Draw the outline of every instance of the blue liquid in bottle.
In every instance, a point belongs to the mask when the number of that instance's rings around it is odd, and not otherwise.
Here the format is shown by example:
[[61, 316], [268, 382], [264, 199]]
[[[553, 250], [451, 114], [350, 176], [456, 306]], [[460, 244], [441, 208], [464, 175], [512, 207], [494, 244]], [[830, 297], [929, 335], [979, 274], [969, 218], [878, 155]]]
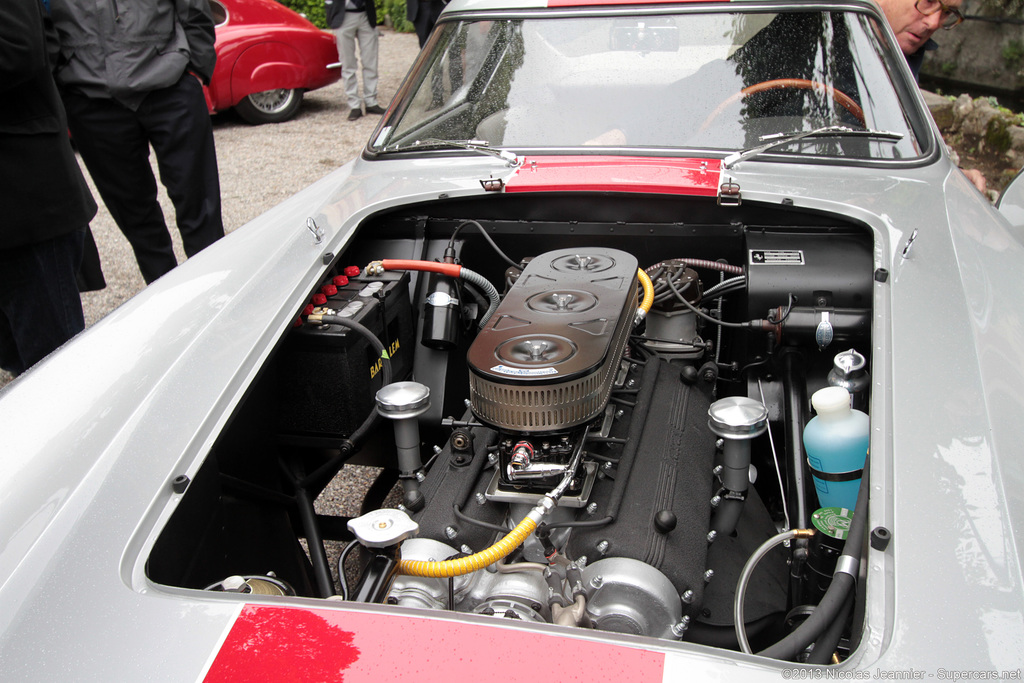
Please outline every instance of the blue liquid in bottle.
[[817, 473], [812, 472], [815, 485], [821, 507], [836, 507], [854, 510], [861, 477], [869, 446], [869, 418], [865, 413], [850, 408], [850, 393], [844, 387], [827, 387], [812, 394], [811, 402], [817, 414], [805, 427], [803, 436], [808, 462]]

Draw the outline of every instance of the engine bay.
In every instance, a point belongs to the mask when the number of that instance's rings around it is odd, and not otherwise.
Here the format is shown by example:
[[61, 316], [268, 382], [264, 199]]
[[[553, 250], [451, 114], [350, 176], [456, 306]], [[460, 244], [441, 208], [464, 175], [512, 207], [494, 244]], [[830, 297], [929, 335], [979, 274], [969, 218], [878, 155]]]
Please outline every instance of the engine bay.
[[[824, 663], [839, 661], [857, 646], [860, 573], [846, 543], [864, 466], [837, 457], [832, 434], [806, 436], [821, 389], [847, 403], [834, 409], [868, 419], [872, 310], [874, 244], [870, 229], [840, 217], [748, 203], [727, 207], [690, 197], [565, 196], [451, 200], [397, 209], [368, 218], [310, 295], [194, 478], [180, 482], [181, 501], [150, 552], [146, 573], [154, 583], [191, 589], [341, 599], [606, 631]], [[786, 653], [771, 649], [837, 599], [832, 619]], [[850, 588], [838, 598], [829, 596], [840, 573]], [[340, 486], [348, 508], [329, 509]], [[355, 471], [370, 474], [357, 485], [345, 480]]]

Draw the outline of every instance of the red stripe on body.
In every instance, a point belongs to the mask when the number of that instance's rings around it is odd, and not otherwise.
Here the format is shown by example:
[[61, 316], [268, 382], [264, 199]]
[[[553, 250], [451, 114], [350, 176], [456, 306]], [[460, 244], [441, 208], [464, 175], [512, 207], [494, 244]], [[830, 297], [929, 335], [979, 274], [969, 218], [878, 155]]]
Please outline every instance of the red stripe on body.
[[323, 609], [245, 605], [204, 678], [207, 683], [342, 681], [349, 683], [414, 680], [418, 683], [451, 683], [456, 680], [534, 683], [547, 679], [584, 682], [661, 681], [665, 662], [662, 653], [553, 635], [505, 628], [499, 621], [493, 626], [424, 618]]
[[717, 196], [722, 162], [718, 159], [587, 156], [572, 156], [527, 157], [506, 185], [505, 192], [596, 191], [673, 194], [699, 196]]

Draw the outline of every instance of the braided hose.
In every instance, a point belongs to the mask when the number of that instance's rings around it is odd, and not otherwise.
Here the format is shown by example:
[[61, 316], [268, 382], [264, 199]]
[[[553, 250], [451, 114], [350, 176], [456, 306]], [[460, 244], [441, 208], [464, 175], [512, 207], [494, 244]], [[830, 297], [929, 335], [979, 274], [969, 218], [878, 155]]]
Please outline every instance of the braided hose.
[[478, 327], [482, 330], [497, 308], [500, 302], [500, 297], [495, 287], [487, 280], [477, 273], [467, 268], [463, 267], [460, 274], [461, 278], [481, 288], [489, 300], [489, 306], [482, 317]]
[[441, 561], [423, 561], [401, 560], [398, 566], [399, 573], [404, 575], [435, 578], [444, 578], [464, 575], [484, 568], [504, 558], [525, 541], [538, 525], [531, 511], [515, 528], [499, 541], [487, 549], [466, 557]]
[[[710, 269], [724, 272], [736, 275], [743, 275], [744, 271], [743, 267], [709, 260], [688, 258], [671, 259], [689, 267]], [[647, 268], [646, 271], [653, 271], [666, 263], [664, 261]]]

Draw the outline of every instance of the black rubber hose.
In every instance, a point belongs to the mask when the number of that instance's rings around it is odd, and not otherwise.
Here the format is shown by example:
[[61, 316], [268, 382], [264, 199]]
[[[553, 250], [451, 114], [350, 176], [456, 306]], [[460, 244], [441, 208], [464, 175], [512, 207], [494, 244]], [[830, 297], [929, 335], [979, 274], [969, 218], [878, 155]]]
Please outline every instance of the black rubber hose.
[[[811, 643], [820, 638], [829, 628], [837, 618], [846, 602], [848, 596], [852, 595], [856, 586], [857, 577], [845, 572], [837, 572], [821, 601], [812, 613], [800, 626], [779, 642], [758, 653], [762, 656], [791, 661]], [[845, 558], [852, 560], [851, 565], [859, 566], [863, 546], [866, 541], [867, 521], [867, 508], [869, 487], [868, 462], [866, 462], [848, 535], [839, 563], [843, 563]]]
[[295, 491], [295, 498], [307, 542], [308, 549], [318, 590], [321, 598], [327, 598], [335, 595], [334, 586], [329, 563], [318, 526], [316, 522], [316, 515], [312, 500], [306, 490], [300, 488]]
[[511, 530], [507, 527], [494, 524], [480, 520], [475, 519], [463, 513], [459, 505], [453, 505], [453, 511], [457, 519], [466, 523], [503, 534], [506, 534]]
[[[740, 649], [736, 634], [736, 630], [733, 625], [719, 626], [708, 624], [694, 620], [686, 632], [685, 639], [692, 642], [713, 647], [736, 650]], [[760, 638], [768, 631], [776, 626], [785, 615], [781, 613], [772, 613], [753, 621], [746, 623], [745, 628], [748, 636], [751, 640]]]
[[817, 639], [806, 663], [823, 665], [829, 664], [841, 638], [854, 605], [854, 595], [849, 594], [838, 616], [821, 637]]
[[757, 654], [771, 658], [791, 661], [811, 643], [820, 637], [837, 617], [848, 596], [853, 592], [856, 580], [850, 574], [839, 573], [834, 576], [829, 588], [818, 605], [807, 619], [795, 630], [782, 640]]
[[341, 589], [341, 597], [345, 600], [349, 600], [349, 592], [347, 579], [345, 571], [345, 563], [348, 556], [354, 548], [360, 544], [358, 540], [353, 540], [348, 543], [340, 554], [338, 561], [338, 568], [339, 582]]
[[[811, 511], [808, 501], [814, 494], [809, 492], [810, 478], [805, 465], [806, 457], [803, 442], [803, 432], [806, 422], [807, 399], [806, 395], [803, 357], [801, 352], [791, 347], [784, 347], [780, 355], [783, 386], [787, 461], [786, 473], [788, 497], [786, 501], [791, 528], [809, 528]], [[790, 597], [793, 604], [804, 604], [804, 585], [802, 576], [808, 550], [807, 539], [798, 539], [795, 544], [790, 571]]]
[[389, 358], [387, 357], [386, 350], [383, 344], [372, 331], [361, 324], [351, 319], [333, 315], [323, 315], [321, 319], [322, 323], [342, 326], [351, 329], [366, 339], [371, 346], [374, 347], [382, 361], [382, 374], [383, 384], [387, 386], [391, 381], [392, 372]]
[[325, 479], [333, 478], [343, 463], [355, 455], [358, 451], [367, 434], [381, 418], [374, 408], [367, 416], [359, 427], [346, 439], [340, 444], [338, 453], [314, 471], [299, 481], [298, 485], [305, 488], [318, 489]]
[[450, 239], [448, 245], [448, 249], [454, 249], [454, 245], [455, 239], [459, 231], [464, 227], [468, 225], [476, 227], [491, 247], [504, 261], [517, 270], [522, 271], [522, 267], [516, 262], [506, 255], [497, 245], [480, 223], [474, 220], [467, 220], [457, 226]]

